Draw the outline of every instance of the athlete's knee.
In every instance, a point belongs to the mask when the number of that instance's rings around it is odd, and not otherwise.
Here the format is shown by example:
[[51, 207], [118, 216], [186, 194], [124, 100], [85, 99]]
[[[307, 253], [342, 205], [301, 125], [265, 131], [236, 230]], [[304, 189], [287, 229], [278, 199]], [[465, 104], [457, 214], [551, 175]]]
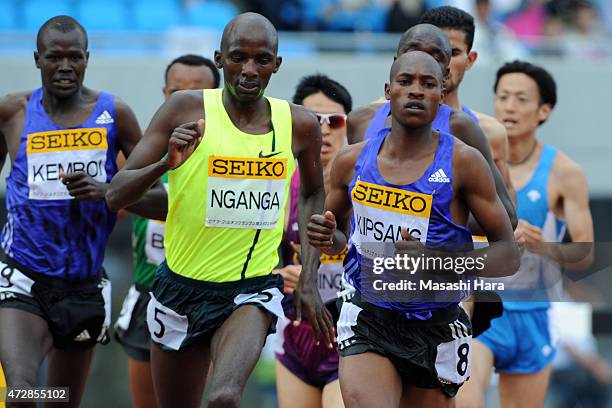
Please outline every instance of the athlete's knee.
[[[368, 406], [367, 399], [363, 393], [359, 390], [354, 389], [350, 390], [341, 390], [342, 400], [344, 404], [345, 408], [367, 408]], [[377, 402], [377, 406], [381, 408], [391, 407], [393, 405], [390, 405], [383, 395]]]
[[486, 391], [479, 388], [481, 387], [476, 387], [471, 384], [473, 386], [469, 387], [463, 386], [459, 391], [455, 399], [455, 408], [484, 408], [484, 395]]
[[4, 367], [4, 373], [6, 381], [8, 386], [16, 388], [36, 387], [38, 384], [38, 376], [36, 370], [30, 370], [23, 366], [14, 366], [8, 365]]
[[484, 398], [477, 396], [474, 398], [456, 398], [455, 401], [455, 408], [484, 408]]
[[239, 387], [228, 385], [215, 388], [213, 388], [210, 392], [208, 399], [208, 408], [239, 408], [240, 404], [242, 390]]

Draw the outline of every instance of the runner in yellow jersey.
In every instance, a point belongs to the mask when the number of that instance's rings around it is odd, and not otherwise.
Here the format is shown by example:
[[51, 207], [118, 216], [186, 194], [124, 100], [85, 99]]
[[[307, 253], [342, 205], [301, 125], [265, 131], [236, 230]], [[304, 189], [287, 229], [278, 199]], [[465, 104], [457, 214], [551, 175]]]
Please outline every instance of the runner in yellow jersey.
[[[171, 96], [157, 112], [147, 130], [145, 137], [111, 185], [106, 198], [110, 208], [121, 208], [137, 199], [169, 168], [169, 196], [165, 243], [167, 258], [157, 272], [148, 309], [148, 324], [152, 336], [151, 361], [156, 396], [160, 407], [199, 407], [210, 360], [213, 366], [208, 399], [208, 407], [238, 407], [243, 388], [259, 356], [267, 333], [274, 330], [275, 316], [282, 316], [282, 276], [270, 274], [278, 261], [277, 250], [281, 237], [290, 181], [298, 159], [301, 181], [299, 223], [303, 241], [307, 240], [305, 227], [311, 214], [323, 209], [324, 193], [320, 158], [321, 132], [315, 115], [298, 106], [262, 96], [271, 76], [277, 72], [282, 60], [277, 54], [278, 37], [274, 26], [260, 14], [246, 13], [234, 18], [224, 29], [220, 50], [215, 52], [215, 62], [224, 73], [225, 88], [221, 90], [180, 91]], [[321, 301], [316, 284], [318, 253], [306, 245], [303, 249], [303, 270], [294, 296], [299, 318], [304, 311], [321, 341], [332, 348], [333, 326], [330, 315]]]
[[[165, 250], [163, 245], [165, 226], [163, 222], [134, 215], [130, 218], [132, 222], [132, 239], [134, 266], [134, 283], [130, 288], [117, 319], [114, 332], [115, 338], [122, 346], [128, 357], [128, 375], [133, 404], [133, 408], [156, 408], [155, 396], [150, 365], [150, 336], [147, 324], [147, 306], [150, 299], [149, 291], [152, 285], [157, 267], [165, 259]], [[175, 58], [165, 69], [163, 93], [166, 99], [176, 91], [186, 89], [207, 89], [218, 88], [220, 84], [220, 75], [213, 61], [198, 55], [188, 54]], [[161, 182], [167, 185], [168, 177], [167, 173], [161, 177]]]

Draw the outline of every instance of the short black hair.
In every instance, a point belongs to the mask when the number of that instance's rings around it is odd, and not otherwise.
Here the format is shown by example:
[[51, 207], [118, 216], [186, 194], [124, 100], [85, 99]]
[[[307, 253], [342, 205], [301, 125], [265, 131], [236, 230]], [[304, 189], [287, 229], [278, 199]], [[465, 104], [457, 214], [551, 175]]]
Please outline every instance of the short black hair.
[[525, 61], [517, 60], [504, 64], [497, 72], [493, 91], [496, 93], [498, 84], [502, 76], [513, 73], [521, 73], [527, 75], [535, 81], [539, 90], [540, 104], [550, 104], [552, 109], [556, 105], [557, 99], [557, 94], [556, 83], [551, 74], [546, 70], [540, 66]]
[[475, 28], [474, 20], [473, 16], [463, 10], [450, 6], [442, 6], [429, 10], [421, 16], [420, 23], [425, 23], [434, 25], [442, 29], [450, 29], [460, 31], [465, 33], [465, 40], [469, 53], [471, 50], [474, 42]]
[[323, 74], [316, 74], [314, 75], [306, 76], [301, 79], [296, 89], [293, 99], [293, 103], [301, 105], [306, 97], [321, 92], [330, 99], [342, 105], [347, 115], [352, 109], [352, 97], [346, 88], [336, 81]]
[[167, 82], [168, 74], [169, 70], [173, 65], [178, 63], [190, 66], [207, 66], [211, 71], [213, 75], [214, 81], [214, 87], [218, 88], [220, 84], [220, 75], [218, 70], [216, 66], [213, 61], [209, 59], [199, 55], [191, 54], [187, 54], [176, 58], [168, 64], [165, 71], [164, 78], [165, 82]]
[[38, 51], [40, 51], [42, 44], [42, 40], [43, 36], [47, 31], [52, 30], [61, 31], [59, 32], [66, 33], [75, 30], [81, 31], [85, 40], [85, 51], [88, 47], [88, 37], [85, 29], [77, 20], [70, 16], [64, 15], [58, 15], [47, 20], [38, 30], [36, 42]]

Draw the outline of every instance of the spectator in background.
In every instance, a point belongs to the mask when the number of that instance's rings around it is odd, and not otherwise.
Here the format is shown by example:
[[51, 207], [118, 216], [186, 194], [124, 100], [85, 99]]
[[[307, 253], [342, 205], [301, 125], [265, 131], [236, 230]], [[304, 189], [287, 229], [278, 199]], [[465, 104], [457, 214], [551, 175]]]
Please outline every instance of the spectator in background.
[[475, 0], [476, 11], [475, 16], [475, 21], [476, 31], [473, 48], [479, 50], [479, 60], [481, 64], [497, 64], [502, 61], [525, 58], [527, 54], [526, 50], [517, 40], [513, 33], [502, 24], [494, 20], [492, 13], [492, 6], [490, 0]]
[[297, 31], [303, 28], [303, 1], [297, 0], [251, 0], [245, 2], [245, 9], [261, 14], [267, 17], [278, 30]]
[[372, 32], [381, 32], [385, 31], [385, 25], [387, 16], [389, 12], [389, 3], [395, 0], [318, 0], [323, 3], [322, 14], [322, 24], [325, 29], [331, 31], [349, 31]]
[[418, 24], [420, 17], [426, 10], [426, 6], [422, 0], [394, 0], [391, 6], [386, 23], [386, 30], [389, 32], [403, 32], [414, 25]]
[[564, 49], [562, 39], [566, 29], [564, 22], [561, 18], [555, 15], [550, 15], [546, 20], [543, 29], [543, 38], [538, 43], [537, 55], [539, 55], [560, 57], [564, 55]]
[[506, 21], [506, 26], [511, 30], [524, 42], [530, 45], [536, 45], [539, 37], [543, 36], [545, 22], [547, 17], [547, 10], [545, 6], [548, 0], [529, 0], [523, 9], [509, 17]]
[[589, 59], [599, 59], [604, 58], [607, 54], [607, 42], [598, 12], [594, 4], [588, 0], [573, 0], [569, 2], [569, 11], [568, 16], [569, 28], [563, 39], [563, 43], [565, 47], [565, 54], [574, 57]]
[[612, 34], [612, 2], [610, 1], [603, 1], [601, 5], [603, 12], [605, 27], [605, 29], [608, 34]]

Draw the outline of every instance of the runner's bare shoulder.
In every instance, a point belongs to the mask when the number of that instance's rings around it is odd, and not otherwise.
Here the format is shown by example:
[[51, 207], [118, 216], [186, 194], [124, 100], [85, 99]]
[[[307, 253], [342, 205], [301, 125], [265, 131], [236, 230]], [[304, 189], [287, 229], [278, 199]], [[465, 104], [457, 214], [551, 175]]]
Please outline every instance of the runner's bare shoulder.
[[170, 95], [158, 111], [153, 119], [154, 121], [163, 111], [163, 120], [171, 120], [171, 122], [177, 126], [181, 124], [193, 121], [196, 121], [204, 117], [204, 111], [203, 90], [181, 90], [175, 92]]
[[368, 142], [369, 141], [364, 141], [355, 144], [343, 146], [335, 158], [332, 165], [332, 179], [340, 179], [344, 184], [348, 185], [353, 178], [355, 165], [362, 151]]
[[500, 144], [505, 145], [507, 142], [507, 132], [503, 124], [493, 117], [479, 112], [474, 112], [479, 121], [479, 125], [485, 134], [489, 142], [492, 146]]
[[356, 109], [349, 113], [347, 124], [347, 136], [349, 144], [352, 144], [360, 142], [365, 139], [365, 134], [370, 122], [374, 117], [376, 113], [385, 102], [381, 102], [377, 100], [377, 101]]
[[21, 111], [25, 111], [28, 102], [31, 95], [34, 91], [25, 91], [23, 92], [13, 93], [0, 97], [0, 124], [9, 120], [17, 113]]

